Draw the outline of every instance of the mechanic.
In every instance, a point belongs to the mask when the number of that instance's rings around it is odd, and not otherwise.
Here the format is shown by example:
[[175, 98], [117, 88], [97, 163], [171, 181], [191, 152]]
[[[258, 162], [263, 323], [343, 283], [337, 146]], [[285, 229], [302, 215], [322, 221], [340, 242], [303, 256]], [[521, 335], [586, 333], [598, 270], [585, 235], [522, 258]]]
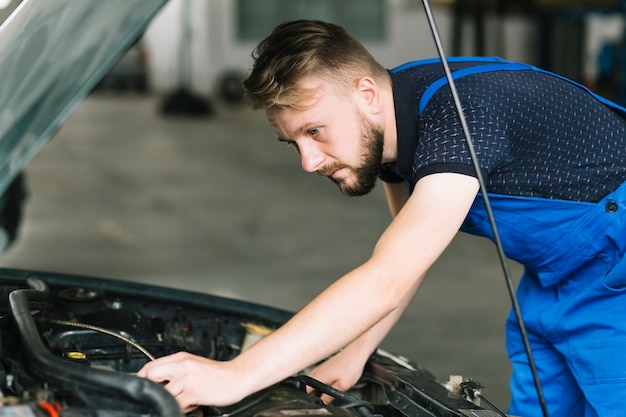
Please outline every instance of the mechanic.
[[[255, 50], [252, 71], [243, 83], [255, 109], [263, 109], [280, 142], [293, 146], [299, 153], [303, 169], [329, 177], [346, 195], [366, 195], [380, 178], [383, 182], [393, 219], [367, 261], [332, 284], [285, 325], [230, 362], [216, 362], [181, 352], [147, 364], [138, 375], [163, 383], [186, 411], [199, 404], [222, 405], [233, 403], [327, 358], [310, 375], [339, 389], [347, 389], [359, 379], [366, 361], [406, 308], [428, 270], [459, 230], [492, 238], [477, 178], [439, 60], [415, 61], [387, 71], [357, 41], [337, 25], [314, 21], [297, 21], [280, 24]], [[507, 256], [526, 266], [517, 290], [550, 416], [626, 416], [623, 400], [626, 389], [626, 204], [626, 123], [623, 109], [564, 78], [527, 65], [494, 58], [451, 58], [450, 63]], [[513, 366], [510, 414], [528, 416], [542, 415], [515, 317], [510, 315], [507, 325], [507, 346]]]

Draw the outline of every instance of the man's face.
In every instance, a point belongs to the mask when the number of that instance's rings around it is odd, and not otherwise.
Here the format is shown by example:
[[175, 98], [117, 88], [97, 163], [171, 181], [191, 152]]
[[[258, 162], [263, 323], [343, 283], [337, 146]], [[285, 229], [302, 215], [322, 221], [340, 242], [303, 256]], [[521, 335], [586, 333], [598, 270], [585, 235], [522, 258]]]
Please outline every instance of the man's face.
[[304, 109], [281, 108], [271, 109], [266, 112], [269, 121], [276, 133], [278, 140], [294, 147], [300, 156], [303, 169], [308, 172], [314, 172], [327, 177], [337, 185], [342, 193], [351, 196], [365, 195], [371, 191], [376, 183], [382, 160], [384, 135], [382, 130], [360, 110], [353, 100], [353, 96], [328, 93], [318, 88], [317, 93], [302, 103]]

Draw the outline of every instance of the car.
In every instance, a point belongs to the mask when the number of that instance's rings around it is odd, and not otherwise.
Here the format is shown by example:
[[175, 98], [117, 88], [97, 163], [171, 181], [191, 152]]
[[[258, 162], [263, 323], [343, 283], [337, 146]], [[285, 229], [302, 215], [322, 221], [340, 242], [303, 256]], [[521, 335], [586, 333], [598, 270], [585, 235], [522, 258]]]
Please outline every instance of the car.
[[[146, 362], [182, 350], [217, 360], [230, 360], [290, 319], [292, 312], [250, 302], [174, 288], [104, 278], [0, 267], [0, 364], [1, 416], [127, 417], [152, 416], [172, 417], [183, 414], [174, 398], [159, 384], [134, 375]], [[0, 103], [0, 192], [4, 192], [22, 173], [29, 161], [53, 136], [80, 101], [86, 97], [128, 48], [134, 44], [166, 0], [24, 0], [0, 28], [0, 66]], [[380, 349], [372, 355], [359, 382], [348, 392], [339, 391], [310, 377], [306, 369], [229, 407], [200, 407], [190, 414], [197, 416], [260, 416], [267, 417], [298, 416], [388, 417], [453, 416], [504, 416], [482, 394], [479, 382], [459, 376], [442, 383], [418, 363]], [[323, 403], [318, 396], [306, 391], [308, 386], [335, 399], [330, 403]]]
[[[180, 351], [186, 351], [217, 360], [229, 360], [278, 327], [292, 316], [290, 312], [249, 302], [182, 290], [116, 280], [5, 268], [0, 270], [1, 311], [2, 387], [4, 408], [0, 408], [0, 416], [174, 416], [182, 414], [174, 398], [160, 385], [134, 375], [148, 360]], [[253, 395], [232, 406], [199, 408], [194, 416], [254, 416], [315, 415], [368, 417], [373, 416], [502, 416], [499, 412], [480, 405], [480, 383], [462, 378], [453, 379], [447, 384], [441, 384], [424, 368], [401, 357], [379, 349], [371, 358], [359, 383], [349, 392], [338, 391], [307, 376], [305, 371]], [[336, 398], [331, 404], [323, 404], [317, 396], [306, 392], [306, 385]]]

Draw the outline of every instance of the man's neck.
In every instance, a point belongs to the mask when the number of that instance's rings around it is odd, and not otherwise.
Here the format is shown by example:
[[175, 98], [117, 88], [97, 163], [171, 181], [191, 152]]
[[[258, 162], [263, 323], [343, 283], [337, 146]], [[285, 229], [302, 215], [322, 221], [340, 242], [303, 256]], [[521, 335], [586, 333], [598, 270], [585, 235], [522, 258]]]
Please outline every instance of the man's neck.
[[383, 163], [395, 162], [398, 156], [397, 139], [397, 133], [395, 113], [395, 108], [391, 86], [389, 86], [383, 90], [384, 127], [384, 140], [383, 159]]

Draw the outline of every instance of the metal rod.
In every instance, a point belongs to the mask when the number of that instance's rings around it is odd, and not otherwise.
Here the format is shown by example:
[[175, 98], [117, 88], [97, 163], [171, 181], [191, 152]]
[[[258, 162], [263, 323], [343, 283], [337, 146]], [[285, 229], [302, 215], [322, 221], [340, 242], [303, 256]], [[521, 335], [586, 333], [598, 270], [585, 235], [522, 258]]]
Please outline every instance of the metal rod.
[[493, 234], [493, 239], [496, 246], [510, 297], [522, 338], [542, 412], [544, 417], [549, 417], [547, 408], [531, 349], [520, 306], [515, 293], [515, 289], [510, 272], [488, 195], [486, 186], [479, 163], [477, 158], [467, 123], [453, 78], [449, 67], [441, 40], [437, 29], [435, 20], [428, 0], [422, 0], [436, 47], [441, 60], [442, 64], [465, 137], [478, 181]]

